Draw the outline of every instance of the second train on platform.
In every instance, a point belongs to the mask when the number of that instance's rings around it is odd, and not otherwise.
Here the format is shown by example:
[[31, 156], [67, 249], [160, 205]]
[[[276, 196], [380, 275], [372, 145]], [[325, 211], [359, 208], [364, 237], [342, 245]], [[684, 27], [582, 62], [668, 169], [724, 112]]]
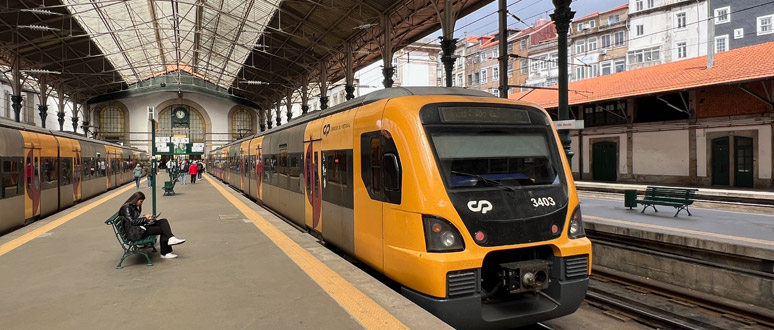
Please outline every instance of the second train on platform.
[[492, 97], [489, 93], [453, 88], [392, 88], [369, 94], [325, 110], [306, 114], [286, 124], [209, 152], [207, 171], [306, 230], [402, 285], [402, 294], [458, 329], [503, 329], [534, 323], [573, 313], [585, 297], [591, 265], [591, 245], [583, 230], [580, 207], [569, 166], [549, 115], [535, 105]]

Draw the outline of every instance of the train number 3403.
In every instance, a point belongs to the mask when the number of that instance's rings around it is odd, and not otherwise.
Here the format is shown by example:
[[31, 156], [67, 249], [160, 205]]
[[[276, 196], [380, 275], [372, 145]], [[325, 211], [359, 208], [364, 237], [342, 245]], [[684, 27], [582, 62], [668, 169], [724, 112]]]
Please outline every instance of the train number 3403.
[[539, 198], [531, 198], [531, 200], [533, 207], [543, 207], [552, 206], [556, 205], [556, 204], [552, 197], [541, 197]]

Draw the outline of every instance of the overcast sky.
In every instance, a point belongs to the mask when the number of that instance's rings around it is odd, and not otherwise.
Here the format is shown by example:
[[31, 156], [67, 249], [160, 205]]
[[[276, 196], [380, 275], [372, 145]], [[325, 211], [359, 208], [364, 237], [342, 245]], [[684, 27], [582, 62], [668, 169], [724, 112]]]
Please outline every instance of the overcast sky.
[[[484, 35], [497, 33], [498, 29], [498, 16], [497, 12], [499, 0], [496, 0], [473, 13], [465, 17], [457, 20], [455, 28], [455, 38], [462, 38], [466, 32], [469, 35]], [[521, 29], [525, 28], [539, 18], [550, 20], [549, 14], [553, 12], [554, 8], [551, 0], [506, 0], [509, 12], [524, 21], [527, 25], [516, 21], [512, 16], [508, 15], [508, 26], [511, 28], [517, 28]], [[579, 18], [594, 12], [602, 12], [619, 6], [628, 3], [628, 0], [574, 0], [571, 5], [571, 9], [576, 12], [574, 18]], [[429, 36], [434, 38], [440, 35], [440, 31]]]

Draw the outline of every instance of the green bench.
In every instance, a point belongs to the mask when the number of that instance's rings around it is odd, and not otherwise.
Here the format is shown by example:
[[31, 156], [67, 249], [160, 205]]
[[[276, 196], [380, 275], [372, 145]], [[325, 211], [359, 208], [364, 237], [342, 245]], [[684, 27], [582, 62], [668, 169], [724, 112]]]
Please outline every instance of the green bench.
[[636, 199], [636, 202], [644, 206], [641, 212], [642, 214], [649, 207], [653, 207], [654, 211], [659, 212], [654, 205], [670, 206], [675, 207], [677, 211], [674, 216], [675, 218], [682, 210], [686, 210], [690, 217], [692, 215], [687, 207], [693, 204], [697, 190], [699, 189], [687, 188], [664, 187], [654, 186], [648, 186], [642, 199]]
[[121, 219], [117, 212], [108, 219], [104, 224], [111, 225], [118, 241], [124, 252], [116, 268], [121, 270], [122, 266], [122, 262], [129, 256], [135, 254], [140, 254], [146, 257], [148, 267], [149, 266], [154, 266], [148, 254], [145, 250], [152, 248], [153, 252], [156, 252], [155, 246], [156, 240], [156, 235], [149, 236], [137, 241], [130, 241], [126, 236]]

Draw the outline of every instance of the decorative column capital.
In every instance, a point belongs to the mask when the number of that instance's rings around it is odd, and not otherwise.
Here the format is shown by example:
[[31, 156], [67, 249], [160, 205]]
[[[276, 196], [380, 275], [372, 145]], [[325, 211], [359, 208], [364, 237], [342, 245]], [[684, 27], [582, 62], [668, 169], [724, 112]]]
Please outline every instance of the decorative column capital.
[[320, 99], [320, 109], [322, 110], [327, 109], [328, 105], [327, 106], [328, 98], [327, 96], [321, 96]]
[[349, 100], [354, 98], [355, 97], [354, 94], [355, 89], [354, 85], [350, 84], [346, 84], [348, 85], [345, 85], [346, 96], [346, 100]]
[[12, 107], [14, 111], [14, 117], [16, 122], [20, 122], [20, 115], [22, 106], [21, 104], [23, 100], [23, 97], [19, 95], [11, 95]]
[[48, 106], [46, 105], [38, 105], [39, 115], [41, 119], [41, 122], [42, 128], [46, 128], [46, 124], [47, 112]]
[[306, 114], [308, 112], [309, 108], [309, 106], [308, 105], [304, 105], [300, 108], [302, 109], [302, 114]]
[[384, 67], [382, 71], [383, 71], [383, 75], [385, 79], [383, 81], [384, 87], [387, 88], [391, 88], [394, 82], [395, 81], [391, 78], [394, 74], [395, 70], [393, 67]]
[[570, 25], [574, 16], [575, 12], [570, 9], [571, 0], [552, 0], [555, 8], [554, 14], [550, 14], [551, 19], [555, 22], [556, 29], [558, 34], [566, 34], [569, 30]]
[[441, 59], [444, 66], [445, 79], [446, 87], [452, 87], [452, 83], [453, 79], [452, 74], [454, 64], [456, 60], [453, 56], [453, 54], [456, 49], [456, 45], [457, 39], [445, 39], [445, 38], [441, 40], [441, 48], [443, 52]]

